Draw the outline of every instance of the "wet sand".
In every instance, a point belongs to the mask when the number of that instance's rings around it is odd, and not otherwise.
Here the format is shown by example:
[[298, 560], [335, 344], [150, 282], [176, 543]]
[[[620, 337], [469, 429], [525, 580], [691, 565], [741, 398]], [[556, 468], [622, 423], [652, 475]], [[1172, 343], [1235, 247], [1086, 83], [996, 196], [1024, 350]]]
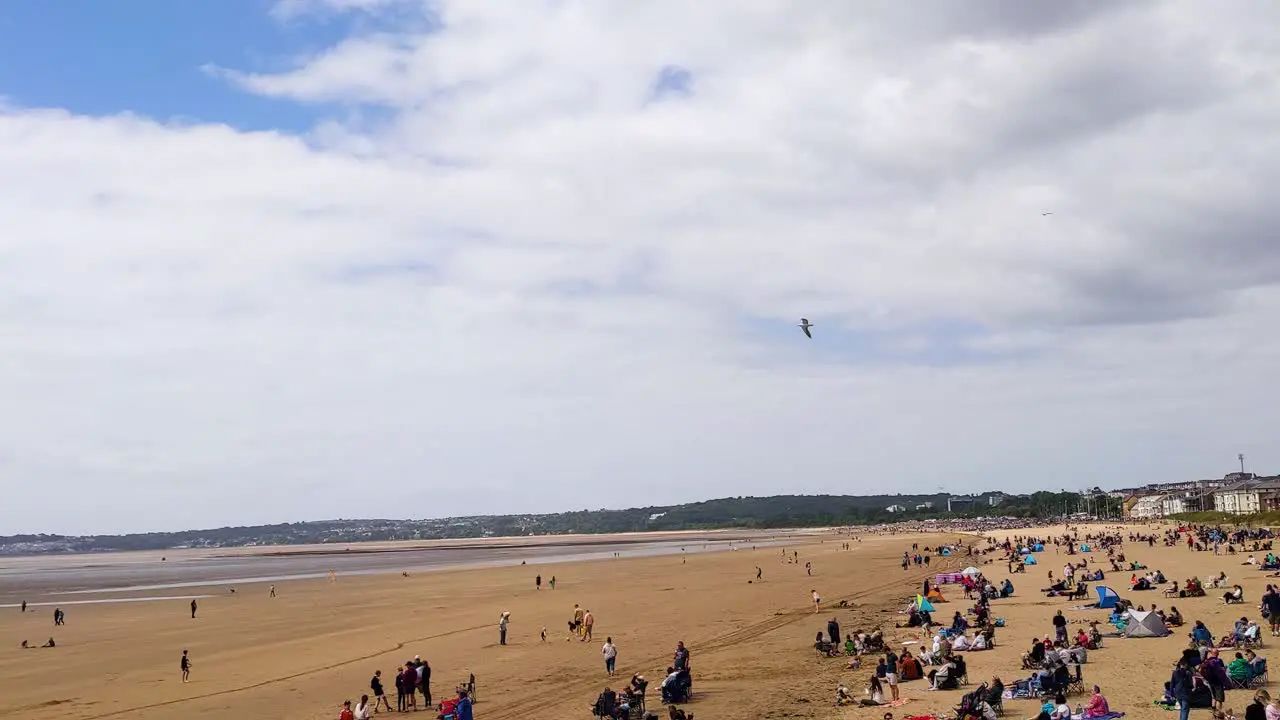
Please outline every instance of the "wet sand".
[[[100, 718], [334, 718], [343, 699], [358, 700], [374, 670], [381, 669], [392, 693], [395, 666], [419, 653], [432, 664], [436, 700], [473, 672], [478, 678], [477, 718], [590, 718], [587, 706], [606, 684], [618, 685], [637, 670], [652, 680], [651, 701], [677, 639], [691, 647], [695, 700], [686, 708], [705, 720], [860, 717], [879, 719], [884, 709], [833, 707], [834, 686], [842, 681], [861, 694], [873, 663], [855, 671], [812, 651], [813, 636], [833, 614], [846, 632], [882, 624], [895, 643], [921, 639], [914, 631], [891, 629], [906, 598], [913, 595], [924, 572], [903, 573], [896, 563], [911, 542], [934, 544], [928, 536], [868, 537], [851, 552], [838, 549], [843, 538], [832, 534], [795, 544], [801, 563], [784, 565], [778, 548], [573, 562], [540, 566], [447, 570], [409, 576], [377, 575], [278, 583], [279, 598], [269, 599], [264, 585], [202, 600], [197, 620], [190, 619], [186, 601], [69, 607], [68, 625], [55, 631], [60, 646], [52, 650], [18, 650], [21, 638], [42, 643], [53, 630], [47, 611], [23, 616], [13, 609], [0, 613], [0, 690], [17, 717], [85, 720]], [[994, 650], [967, 656], [973, 683], [998, 673], [1007, 683], [1022, 675], [1019, 658], [1033, 636], [1051, 632], [1050, 617], [1059, 608], [1072, 620], [1105, 619], [1106, 611], [1068, 609], [1077, 604], [1039, 594], [1049, 568], [1060, 574], [1063, 558], [1047, 551], [1038, 574], [1014, 575], [1017, 597], [993, 603], [993, 615], [1007, 619]], [[1113, 708], [1139, 719], [1172, 717], [1151, 704], [1185, 642], [1185, 628], [1165, 639], [1107, 639], [1105, 649], [1091, 653], [1084, 677], [1103, 686]], [[1108, 580], [1143, 605], [1176, 603], [1188, 620], [1204, 619], [1216, 633], [1242, 614], [1257, 617], [1256, 600], [1267, 578], [1235, 557], [1126, 545], [1128, 555], [1177, 579], [1224, 570], [1244, 585], [1248, 605], [1226, 607], [1215, 597], [1167, 601], [1157, 592], [1127, 593], [1128, 573]], [[919, 680], [900, 686], [910, 704], [894, 710], [896, 717], [945, 712], [957, 703], [960, 692], [932, 692]], [[595, 643], [567, 641], [566, 624], [576, 602], [597, 616]], [[618, 679], [606, 678], [598, 644], [609, 634], [619, 646]], [[182, 648], [190, 649], [195, 665], [191, 684], [180, 683], [178, 661]], [[508, 647], [498, 646], [497, 619], [504, 609], [513, 613]], [[1037, 707], [1030, 701], [1006, 702], [1006, 717], [1033, 717]], [[534, 590], [533, 576], [557, 574], [557, 590]], [[941, 619], [966, 606], [959, 592], [935, 614]], [[818, 589], [828, 607], [816, 616], [808, 602], [809, 589]], [[1249, 692], [1231, 691], [1227, 702], [1241, 714]], [[996, 581], [1006, 576], [1002, 563], [983, 566]], [[944, 563], [957, 570], [973, 561], [960, 556]], [[757, 564], [764, 570], [764, 583], [749, 583]], [[814, 562], [814, 577], [805, 576], [804, 561]], [[851, 608], [829, 607], [842, 598], [851, 600]], [[538, 641], [545, 625], [551, 642]]]
[[55, 555], [0, 558], [0, 609], [22, 602], [54, 604], [65, 595], [120, 594], [162, 590], [207, 589], [328, 577], [330, 569], [347, 576], [440, 570], [450, 568], [537, 564], [610, 558], [616, 553], [628, 557], [721, 551], [745, 542], [763, 544], [808, 536], [804, 533], [757, 533], [738, 531], [711, 531], [705, 532], [558, 536], [319, 545], [191, 549], [73, 555]]

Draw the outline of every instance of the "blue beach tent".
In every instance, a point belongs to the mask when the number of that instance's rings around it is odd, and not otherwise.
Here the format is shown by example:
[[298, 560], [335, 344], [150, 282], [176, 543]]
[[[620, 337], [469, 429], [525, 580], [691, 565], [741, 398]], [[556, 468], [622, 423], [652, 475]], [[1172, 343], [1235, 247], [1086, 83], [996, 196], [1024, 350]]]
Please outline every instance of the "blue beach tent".
[[1120, 598], [1118, 594], [1112, 589], [1106, 586], [1098, 586], [1095, 588], [1098, 595], [1098, 608], [1103, 609], [1115, 608]]
[[1036, 543], [1031, 549], [1035, 552], [1040, 552], [1044, 551], [1044, 545], [1040, 543]]
[[1029, 554], [1024, 557], [1024, 564], [1029, 565], [1037, 565], [1038, 563], [1034, 555]]

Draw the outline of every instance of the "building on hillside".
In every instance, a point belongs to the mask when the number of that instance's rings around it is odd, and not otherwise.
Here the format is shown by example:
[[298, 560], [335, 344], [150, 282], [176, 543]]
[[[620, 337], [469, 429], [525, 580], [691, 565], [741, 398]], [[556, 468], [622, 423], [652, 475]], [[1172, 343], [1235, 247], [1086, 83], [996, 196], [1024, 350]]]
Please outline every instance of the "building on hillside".
[[992, 507], [997, 506], [1003, 503], [1007, 496], [1001, 492], [993, 492], [987, 497], [988, 506]]
[[1144, 495], [1135, 497], [1132, 504], [1127, 507], [1125, 517], [1135, 519], [1153, 519], [1163, 517], [1163, 503], [1164, 495]]
[[948, 496], [947, 507], [948, 512], [954, 512], [972, 509], [975, 505], [975, 499], [972, 497], [964, 497]]
[[1238, 515], [1243, 515], [1280, 510], [1280, 476], [1259, 478], [1255, 476], [1213, 492], [1213, 510]]
[[885, 510], [890, 513], [894, 513], [905, 512], [907, 508], [901, 505], [894, 504], [886, 507]]
[[915, 506], [915, 511], [928, 510], [933, 509], [934, 505], [933, 501], [926, 501]]

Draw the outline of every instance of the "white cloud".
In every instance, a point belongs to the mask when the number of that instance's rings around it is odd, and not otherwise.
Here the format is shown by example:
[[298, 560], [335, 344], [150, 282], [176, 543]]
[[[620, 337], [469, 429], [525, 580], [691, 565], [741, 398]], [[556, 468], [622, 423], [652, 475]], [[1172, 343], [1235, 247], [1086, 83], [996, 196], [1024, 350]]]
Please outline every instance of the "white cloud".
[[[845, 2], [708, 4], [580, 2], [380, 4], [331, 1], [277, 6], [281, 18], [313, 12], [432, 12], [431, 20], [356, 35], [281, 75], [222, 70], [246, 92], [346, 107], [305, 137], [0, 106], [0, 398], [0, 461], [7, 486], [0, 524], [16, 530], [122, 529], [357, 515], [406, 516], [647, 504], [731, 494], [1110, 485], [1224, 474], [1241, 451], [1263, 471], [1280, 468], [1271, 444], [1279, 344], [1269, 331], [1280, 308], [1280, 250], [1270, 233], [1280, 218], [1264, 194], [1280, 177], [1277, 9], [1257, 1], [1216, 8], [1188, 1], [1040, 6], [982, 2], [932, 16]], [[692, 95], [653, 100], [654, 81], [665, 66], [690, 70]], [[819, 324], [811, 343], [792, 326], [802, 314]]]

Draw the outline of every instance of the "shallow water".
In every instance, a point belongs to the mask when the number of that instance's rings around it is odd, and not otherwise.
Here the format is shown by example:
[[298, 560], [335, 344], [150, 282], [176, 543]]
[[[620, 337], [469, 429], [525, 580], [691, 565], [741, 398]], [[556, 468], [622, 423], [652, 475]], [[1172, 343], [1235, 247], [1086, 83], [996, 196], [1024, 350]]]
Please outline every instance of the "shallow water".
[[124, 593], [234, 586], [325, 578], [331, 569], [339, 576], [427, 572], [452, 568], [533, 565], [612, 558], [616, 552], [621, 557], [641, 557], [731, 550], [738, 546], [769, 546], [779, 543], [763, 537], [753, 541], [687, 539], [646, 542], [607, 541], [566, 545], [433, 547], [372, 553], [352, 544], [356, 552], [319, 554], [180, 557], [165, 561], [107, 554], [72, 557], [30, 558], [0, 570], [0, 607], [13, 607], [24, 598], [33, 604], [84, 602], [71, 600], [65, 596]]

